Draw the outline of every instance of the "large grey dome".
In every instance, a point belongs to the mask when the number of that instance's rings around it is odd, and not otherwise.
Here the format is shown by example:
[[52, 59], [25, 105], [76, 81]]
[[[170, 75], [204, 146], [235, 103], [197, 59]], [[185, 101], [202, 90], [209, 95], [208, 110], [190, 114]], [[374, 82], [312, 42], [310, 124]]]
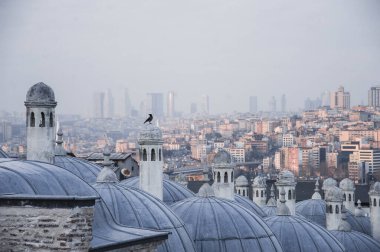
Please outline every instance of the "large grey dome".
[[311, 251], [345, 251], [345, 250], [341, 243], [325, 229], [302, 218], [295, 216], [274, 216], [266, 218], [265, 220], [280, 242], [284, 251], [289, 252], [293, 252], [302, 251], [306, 252]]
[[251, 212], [236, 202], [214, 197], [192, 197], [184, 200], [173, 205], [172, 208], [185, 223], [195, 243], [198, 252], [207, 251], [232, 251], [236, 252], [243, 251], [282, 251], [280, 244], [274, 236], [272, 232], [261, 218]]
[[[190, 197], [194, 197], [196, 195], [188, 189], [177, 183], [168, 179], [163, 179], [163, 202], [168, 205], [171, 205], [177, 202]], [[140, 177], [139, 176], [135, 177], [129, 178], [120, 182], [120, 184], [127, 186], [130, 186], [135, 188], [139, 188], [139, 183]]]
[[56, 104], [54, 92], [51, 87], [42, 82], [40, 82], [30, 87], [27, 93], [25, 104], [28, 105], [51, 105], [55, 106]]
[[354, 231], [353, 231], [347, 232], [334, 230], [329, 232], [333, 235], [334, 235], [337, 240], [345, 247], [346, 251], [351, 252], [357, 252], [370, 251], [368, 252], [376, 251], [380, 251], [380, 243], [371, 237], [362, 233]]
[[237, 194], [235, 194], [235, 201], [237, 202], [255, 214], [263, 218], [268, 216], [266, 214], [257, 204], [250, 200], [245, 197], [241, 196]]
[[0, 160], [0, 194], [18, 194], [41, 195], [49, 197], [71, 197], [75, 196], [82, 197], [96, 197], [97, 195], [96, 191], [84, 181], [80, 178], [62, 168], [46, 163], [35, 161], [6, 160], [4, 161]]
[[170, 232], [168, 240], [158, 247], [158, 251], [194, 251], [194, 245], [186, 229], [184, 224], [174, 213], [169, 207], [153, 196], [143, 191], [136, 188], [124, 186], [114, 183], [96, 183], [93, 186], [100, 195], [102, 200], [106, 205], [115, 221], [120, 224], [130, 227], [143, 228], [166, 231]]
[[102, 168], [99, 166], [95, 164], [78, 158], [67, 156], [55, 156], [55, 159], [54, 164], [66, 170], [67, 170], [81, 178], [86, 182], [91, 184], [96, 182], [97, 177], [100, 172]]
[[310, 200], [305, 200], [297, 203], [296, 206], [296, 213], [297, 213], [303, 216], [307, 219], [312, 221], [317, 224], [318, 224], [323, 227], [326, 227], [326, 204], [324, 200], [318, 199], [308, 199]]

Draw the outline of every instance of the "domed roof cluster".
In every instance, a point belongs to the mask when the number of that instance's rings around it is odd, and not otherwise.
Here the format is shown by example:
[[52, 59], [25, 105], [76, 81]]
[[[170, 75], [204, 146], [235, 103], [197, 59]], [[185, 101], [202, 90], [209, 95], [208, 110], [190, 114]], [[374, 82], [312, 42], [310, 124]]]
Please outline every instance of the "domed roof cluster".
[[145, 124], [141, 130], [140, 131], [138, 139], [141, 143], [153, 141], [155, 142], [159, 141], [160, 143], [162, 140], [162, 134], [161, 129], [151, 124]]
[[185, 222], [190, 234], [194, 241], [198, 252], [207, 251], [233, 251], [237, 252], [250, 250], [251, 251], [282, 251], [281, 247], [271, 231], [262, 219], [237, 203], [232, 201], [214, 197], [192, 197], [184, 200], [173, 205], [172, 208], [177, 215]]
[[225, 150], [224, 149], [220, 149], [216, 154], [214, 158], [213, 163], [215, 165], [219, 165], [230, 164], [232, 163], [232, 159], [230, 154]]
[[42, 82], [39, 82], [31, 87], [28, 91], [26, 97], [25, 105], [43, 105], [47, 106], [51, 105], [52, 106], [56, 106], [56, 104], [54, 92], [49, 86]]
[[[177, 202], [190, 197], [194, 197], [195, 195], [193, 192], [177, 183], [174, 182], [168, 179], [164, 179], [163, 182], [163, 202], [168, 205], [171, 205]], [[127, 179], [120, 182], [121, 185], [130, 186], [135, 188], [139, 188], [139, 183], [140, 177], [138, 176], [136, 177], [132, 177]]]
[[235, 186], [241, 187], [245, 187], [249, 186], [249, 184], [248, 180], [244, 175], [240, 175], [239, 177], [235, 179]]
[[354, 191], [355, 189], [354, 183], [351, 179], [347, 178], [343, 179], [339, 184], [339, 188], [340, 188], [345, 191]]
[[66, 170], [51, 164], [35, 161], [6, 160], [2, 162], [0, 159], [0, 194], [20, 194], [37, 195], [51, 197], [68, 197], [72, 198], [73, 196], [80, 197], [97, 197], [97, 194], [95, 190], [80, 178], [71, 173]]
[[95, 164], [82, 159], [68, 156], [55, 156], [54, 164], [76, 175], [81, 178], [88, 183], [92, 184], [96, 182], [96, 179], [98, 175], [101, 170], [101, 167]]
[[158, 247], [158, 251], [194, 251], [194, 245], [181, 219], [176, 216], [169, 207], [153, 196], [143, 191], [132, 187], [122, 186], [115, 183], [97, 183], [93, 186], [99, 194], [104, 204], [106, 205], [115, 221], [119, 224], [125, 225], [129, 227], [153, 229], [170, 232], [168, 240]]
[[317, 224], [318, 224], [323, 227], [326, 227], [326, 204], [324, 200], [320, 199], [309, 199], [311, 200], [306, 200], [298, 202], [296, 205], [296, 213], [301, 215]]
[[262, 176], [256, 176], [253, 181], [252, 186], [252, 187], [259, 188], [266, 188], [267, 186], [266, 182], [266, 178]]

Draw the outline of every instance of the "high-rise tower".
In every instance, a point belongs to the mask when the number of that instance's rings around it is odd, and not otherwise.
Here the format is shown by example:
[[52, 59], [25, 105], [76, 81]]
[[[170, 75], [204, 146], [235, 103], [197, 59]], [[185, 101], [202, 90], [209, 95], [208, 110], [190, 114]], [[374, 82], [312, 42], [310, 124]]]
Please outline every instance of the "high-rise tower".
[[175, 115], [175, 102], [174, 104], [175, 95], [173, 91], [169, 91], [171, 92], [168, 92], [167, 97], [167, 116], [170, 117], [174, 117]]
[[26, 109], [27, 147], [27, 160], [35, 160], [50, 163], [54, 163], [54, 157], [55, 153], [54, 149], [55, 145], [55, 108], [57, 104], [53, 90], [44, 83], [41, 82], [34, 85], [28, 90], [25, 103]]

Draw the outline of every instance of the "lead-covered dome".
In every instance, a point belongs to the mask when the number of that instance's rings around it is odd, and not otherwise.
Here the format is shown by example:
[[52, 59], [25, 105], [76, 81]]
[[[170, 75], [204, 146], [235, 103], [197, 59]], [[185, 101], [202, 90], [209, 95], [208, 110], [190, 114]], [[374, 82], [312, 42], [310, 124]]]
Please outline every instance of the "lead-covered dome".
[[230, 154], [225, 150], [224, 149], [220, 149], [216, 154], [213, 160], [213, 164], [217, 165], [230, 164], [232, 163], [232, 159]]
[[239, 177], [235, 179], [235, 186], [240, 187], [245, 187], [249, 186], [248, 180], [244, 175], [240, 175]]
[[176, 216], [172, 210], [162, 202], [153, 196], [143, 191], [136, 188], [124, 186], [116, 183], [96, 183], [93, 186], [109, 210], [112, 216], [117, 223], [130, 227], [152, 229], [170, 232], [169, 237], [165, 242], [158, 247], [158, 251], [162, 252], [163, 251], [194, 251], [194, 246], [191, 238], [188, 233], [182, 220]]
[[340, 188], [345, 191], [354, 191], [355, 189], [354, 183], [351, 179], [347, 178], [343, 179], [339, 184], [339, 188]]
[[96, 182], [97, 177], [100, 172], [102, 168], [99, 166], [93, 163], [86, 161], [82, 159], [68, 156], [55, 156], [54, 164], [76, 175], [81, 178], [86, 182], [91, 184]]
[[374, 251], [380, 251], [380, 243], [368, 235], [355, 231], [342, 231], [334, 230], [329, 232], [345, 247], [346, 251], [353, 252]]
[[288, 252], [309, 251], [345, 251], [343, 245], [331, 234], [327, 230], [300, 217], [287, 215], [281, 216], [272, 216], [264, 219], [265, 220], [281, 244], [284, 251]]
[[80, 197], [96, 197], [97, 195], [96, 191], [83, 180], [80, 178], [62, 168], [44, 162], [32, 161], [9, 160], [1, 161], [0, 159], [0, 194], [22, 194], [37, 195], [51, 197]]
[[296, 203], [296, 213], [301, 215], [307, 219], [323, 227], [326, 227], [326, 204], [324, 200], [318, 199], [309, 199], [311, 200], [306, 200]]
[[232, 251], [236, 252], [243, 251], [282, 251], [281, 246], [271, 231], [262, 219], [237, 203], [229, 200], [213, 197], [192, 197], [184, 200], [173, 205], [172, 208], [177, 215], [184, 221], [195, 243], [196, 248], [198, 252], [207, 251], [219, 251], [223, 252]]
[[261, 207], [260, 207], [255, 203], [247, 198], [237, 194], [235, 194], [234, 197], [235, 201], [243, 206], [255, 214], [261, 217], [262, 218], [267, 217], [266, 213], [263, 211]]
[[[171, 205], [177, 202], [190, 197], [194, 197], [196, 195], [188, 189], [177, 183], [168, 179], [163, 179], [163, 202], [168, 205]], [[127, 186], [130, 186], [135, 188], [139, 188], [139, 183], [140, 177], [139, 176], [135, 177], [129, 178], [120, 182], [120, 184]]]
[[40, 82], [30, 87], [27, 93], [26, 98], [25, 104], [28, 105], [51, 105], [55, 106], [56, 104], [55, 97], [53, 89], [44, 83]]
[[331, 178], [327, 178], [327, 179], [323, 181], [322, 190], [326, 190], [330, 187], [338, 186], [337, 185], [337, 181], [335, 179]]
[[145, 124], [141, 130], [140, 130], [138, 139], [140, 143], [141, 142], [160, 141], [162, 141], [162, 133], [160, 129], [152, 124]]

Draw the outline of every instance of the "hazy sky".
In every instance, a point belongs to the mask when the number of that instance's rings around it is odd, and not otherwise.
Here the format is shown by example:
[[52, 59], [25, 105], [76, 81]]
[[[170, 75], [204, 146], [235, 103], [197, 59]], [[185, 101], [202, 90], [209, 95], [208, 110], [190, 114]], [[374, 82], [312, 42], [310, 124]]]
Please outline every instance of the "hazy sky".
[[117, 101], [117, 112], [121, 110], [122, 95], [126, 86], [130, 91], [132, 103], [137, 108], [147, 92], [167, 92], [173, 89], [177, 94], [177, 108], [189, 112], [191, 101], [198, 102], [202, 94], [209, 94], [211, 112], [248, 111], [248, 95], [258, 95], [260, 109], [267, 109], [270, 96], [276, 96], [279, 102], [281, 94], [287, 94], [288, 108], [295, 109], [302, 106], [306, 97], [316, 98], [325, 90], [335, 90], [342, 84], [351, 94], [352, 104], [367, 103], [367, 91], [370, 86], [380, 85], [380, 0], [236, 0], [232, 1], [220, 0], [158, 0], [146, 1], [108, 0], [36, 1], [0, 0], [0, 110], [24, 111], [25, 94], [30, 86], [41, 81], [53, 87], [59, 104], [58, 111], [62, 113], [91, 113], [93, 92], [111, 89]]

